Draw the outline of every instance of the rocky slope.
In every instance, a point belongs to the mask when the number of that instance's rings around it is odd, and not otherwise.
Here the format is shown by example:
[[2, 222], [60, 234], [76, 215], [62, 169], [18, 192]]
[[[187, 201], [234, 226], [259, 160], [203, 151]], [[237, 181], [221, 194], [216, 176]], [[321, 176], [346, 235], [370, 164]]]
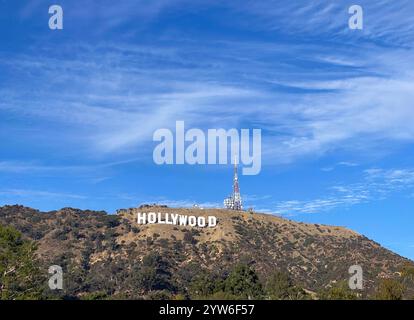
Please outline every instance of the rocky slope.
[[[152, 252], [157, 252], [164, 262], [165, 275], [173, 285], [163, 288], [175, 292], [187, 292], [192, 279], [201, 273], [226, 273], [237, 263], [244, 262], [253, 266], [261, 278], [265, 278], [276, 270], [287, 271], [297, 284], [311, 292], [315, 292], [349, 278], [348, 269], [351, 265], [361, 265], [364, 272], [364, 295], [370, 295], [380, 279], [396, 276], [403, 266], [412, 262], [382, 247], [377, 243], [353, 231], [340, 227], [295, 222], [274, 216], [262, 214], [213, 209], [174, 209], [161, 206], [136, 209], [121, 210], [115, 215], [109, 215], [105, 212], [85, 211], [69, 208], [48, 212], [43, 212], [20, 206], [5, 206], [0, 208], [0, 224], [13, 226], [38, 244], [38, 254], [45, 268], [54, 264], [61, 265], [67, 273], [65, 280], [65, 295], [78, 296], [93, 292], [102, 292], [106, 294], [136, 297], [144, 294], [143, 289], [137, 290], [135, 284], [142, 269], [143, 259]], [[136, 211], [172, 213], [199, 216], [217, 216], [218, 224], [213, 228], [199, 228], [186, 226], [159, 224], [138, 225], [136, 221]]]

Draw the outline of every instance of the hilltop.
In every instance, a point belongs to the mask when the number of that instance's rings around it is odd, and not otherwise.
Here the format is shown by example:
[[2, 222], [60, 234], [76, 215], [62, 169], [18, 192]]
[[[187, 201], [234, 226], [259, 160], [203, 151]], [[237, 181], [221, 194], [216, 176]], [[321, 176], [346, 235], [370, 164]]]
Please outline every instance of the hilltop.
[[[180, 209], [161, 206], [148, 206], [137, 209], [118, 210], [117, 215], [110, 215], [103, 211], [86, 211], [70, 208], [48, 212], [44, 212], [21, 206], [0, 206], [0, 224], [14, 227], [27, 238], [37, 242], [37, 254], [43, 266], [60, 265], [66, 271], [65, 294], [74, 298], [92, 294], [117, 297], [144, 298], [159, 291], [164, 294], [190, 296], [193, 281], [203, 275], [213, 275], [224, 278], [240, 263], [250, 266], [255, 270], [259, 278], [264, 281], [276, 271], [284, 272], [299, 287], [312, 294], [332, 287], [349, 279], [348, 268], [352, 265], [361, 265], [364, 272], [364, 290], [361, 296], [371, 296], [382, 279], [398, 277], [405, 266], [414, 266], [413, 262], [384, 248], [379, 244], [351, 230], [341, 227], [296, 222], [272, 215], [217, 209]], [[186, 226], [149, 224], [139, 226], [136, 221], [136, 211], [172, 213], [199, 216], [213, 215], [217, 217], [217, 226], [213, 228], [198, 228]], [[148, 284], [144, 278], [151, 274], [159, 285]]]

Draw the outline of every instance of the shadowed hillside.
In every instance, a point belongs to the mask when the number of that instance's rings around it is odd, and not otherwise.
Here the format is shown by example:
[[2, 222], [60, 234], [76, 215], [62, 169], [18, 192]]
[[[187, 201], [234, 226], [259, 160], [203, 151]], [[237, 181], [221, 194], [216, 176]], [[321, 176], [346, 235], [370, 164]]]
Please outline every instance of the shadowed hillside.
[[[13, 227], [20, 231], [26, 239], [33, 239], [38, 247], [36, 253], [45, 271], [51, 265], [61, 265], [65, 273], [63, 293], [52, 293], [61, 297], [108, 298], [163, 298], [180, 297], [194, 298], [201, 293], [193, 288], [203, 277], [226, 280], [240, 263], [256, 271], [260, 283], [265, 283], [277, 272], [285, 274], [296, 287], [303, 288], [309, 298], [315, 298], [317, 294], [344, 283], [349, 279], [348, 269], [351, 265], [360, 264], [364, 272], [364, 290], [358, 293], [360, 297], [373, 296], [376, 287], [384, 280], [399, 277], [404, 267], [412, 266], [412, 262], [384, 248], [363, 236], [345, 228], [313, 224], [298, 223], [270, 215], [214, 209], [174, 209], [161, 206], [136, 209], [119, 210], [117, 215], [109, 215], [104, 212], [86, 211], [68, 208], [50, 212], [43, 212], [20, 206], [5, 206], [0, 208], [0, 224]], [[136, 211], [176, 213], [186, 215], [205, 216], [214, 215], [219, 221], [215, 228], [198, 228], [186, 226], [153, 224], [149, 225], [137, 225], [136, 220]], [[225, 286], [210, 291], [225, 291]]]

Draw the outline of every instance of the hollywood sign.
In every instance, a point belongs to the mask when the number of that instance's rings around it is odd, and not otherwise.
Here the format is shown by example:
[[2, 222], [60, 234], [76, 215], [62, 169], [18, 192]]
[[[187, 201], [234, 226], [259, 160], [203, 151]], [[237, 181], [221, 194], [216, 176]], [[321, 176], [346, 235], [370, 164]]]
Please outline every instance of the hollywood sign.
[[137, 212], [137, 224], [157, 224], [178, 225], [196, 227], [204, 228], [205, 227], [215, 227], [217, 224], [217, 218], [214, 216], [206, 216], [208, 217], [200, 216], [189, 216], [185, 215], [156, 212], [147, 212], [149, 213], [141, 212]]

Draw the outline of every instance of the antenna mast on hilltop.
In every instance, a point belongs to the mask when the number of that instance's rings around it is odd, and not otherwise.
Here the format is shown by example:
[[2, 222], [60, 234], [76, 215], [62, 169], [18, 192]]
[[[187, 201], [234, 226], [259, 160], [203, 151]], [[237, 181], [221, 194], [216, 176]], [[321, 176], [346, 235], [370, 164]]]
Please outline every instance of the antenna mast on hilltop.
[[242, 210], [242, 201], [240, 193], [239, 185], [237, 168], [238, 162], [237, 156], [235, 156], [234, 161], [234, 168], [233, 189], [233, 194], [224, 200], [224, 205], [227, 209], [234, 210], [238, 210], [238, 211]]

